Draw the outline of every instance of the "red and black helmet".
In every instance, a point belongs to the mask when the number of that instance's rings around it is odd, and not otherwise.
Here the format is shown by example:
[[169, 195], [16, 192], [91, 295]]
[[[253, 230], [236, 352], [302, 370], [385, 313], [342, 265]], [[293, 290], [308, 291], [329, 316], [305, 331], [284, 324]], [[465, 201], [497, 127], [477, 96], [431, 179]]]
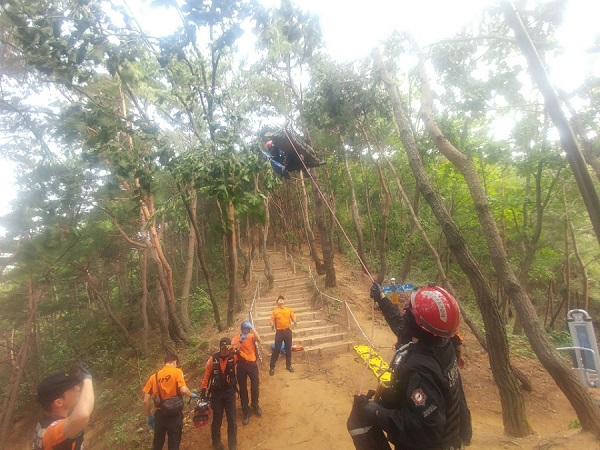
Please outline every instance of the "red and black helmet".
[[206, 425], [210, 422], [212, 410], [208, 401], [204, 401], [200, 400], [194, 410], [194, 414], [193, 419], [194, 427], [199, 428]]
[[460, 322], [459, 307], [454, 297], [443, 288], [436, 286], [427, 286], [418, 290], [411, 298], [410, 306], [417, 325], [424, 330], [436, 336], [447, 338], [454, 336], [458, 327]]

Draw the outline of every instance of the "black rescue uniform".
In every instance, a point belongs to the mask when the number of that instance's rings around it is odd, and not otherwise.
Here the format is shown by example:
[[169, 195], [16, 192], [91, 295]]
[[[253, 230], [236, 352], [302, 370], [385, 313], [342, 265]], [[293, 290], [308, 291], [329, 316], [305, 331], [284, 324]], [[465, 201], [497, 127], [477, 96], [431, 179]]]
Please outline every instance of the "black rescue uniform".
[[237, 384], [236, 375], [237, 356], [231, 354], [224, 357], [218, 352], [207, 360], [206, 371], [203, 380], [202, 389], [208, 389], [213, 416], [211, 427], [211, 435], [213, 447], [221, 442], [221, 428], [224, 412], [227, 417], [227, 423], [228, 445], [229, 449], [235, 449], [237, 444], [236, 401]]
[[398, 339], [397, 349], [390, 365], [393, 374], [387, 387], [381, 389], [376, 401], [378, 406], [374, 425], [370, 419], [365, 422], [360, 413], [360, 403], [367, 401], [359, 395], [347, 425], [356, 448], [362, 450], [389, 449], [382, 431], [387, 432], [387, 440], [393, 444], [397, 450], [451, 450], [461, 448], [462, 443], [469, 444], [472, 436], [471, 418], [464, 394], [455, 351], [456, 340], [432, 336], [428, 339], [413, 344], [404, 314], [386, 297], [376, 300], [388, 324]]
[[449, 340], [440, 338], [435, 345], [420, 342], [408, 344], [397, 351], [392, 364], [393, 372], [389, 387], [383, 390], [378, 402], [382, 406], [377, 413], [377, 425], [386, 432], [388, 440], [395, 445], [396, 449], [441, 449], [448, 450], [461, 448], [461, 421], [467, 421], [470, 429], [470, 415], [467, 410], [463, 411], [462, 405], [466, 405], [456, 358], [453, 346]]

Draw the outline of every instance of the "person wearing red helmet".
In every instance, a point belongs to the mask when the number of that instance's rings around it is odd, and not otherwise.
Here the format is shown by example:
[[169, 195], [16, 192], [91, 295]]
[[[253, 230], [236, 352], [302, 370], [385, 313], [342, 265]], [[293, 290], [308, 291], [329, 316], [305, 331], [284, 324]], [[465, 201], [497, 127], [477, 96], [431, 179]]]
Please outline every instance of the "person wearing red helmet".
[[[391, 362], [392, 376], [389, 384], [375, 401], [370, 401], [365, 395], [355, 396], [353, 411], [348, 421], [348, 428], [357, 449], [362, 450], [365, 440], [361, 441], [361, 434], [370, 433], [370, 439], [379, 442], [375, 448], [389, 448], [386, 441], [383, 445], [383, 431], [396, 449], [439, 449], [443, 450], [458, 449], [469, 444], [472, 436], [470, 412], [467, 407], [458, 366], [455, 348], [450, 340], [455, 334], [460, 321], [458, 304], [452, 295], [439, 286], [430, 285], [420, 289], [413, 294], [402, 316], [402, 327], [393, 329], [401, 341], [407, 337], [411, 340], [397, 350]], [[387, 307], [386, 297], [375, 283], [371, 289], [371, 298]], [[397, 323], [386, 316], [389, 325], [397, 327]]]

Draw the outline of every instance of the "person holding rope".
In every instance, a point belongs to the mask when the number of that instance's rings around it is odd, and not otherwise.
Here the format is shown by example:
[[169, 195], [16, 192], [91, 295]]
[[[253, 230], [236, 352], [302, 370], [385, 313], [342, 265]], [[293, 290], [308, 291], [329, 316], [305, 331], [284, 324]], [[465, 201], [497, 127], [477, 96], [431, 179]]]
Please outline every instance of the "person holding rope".
[[[466, 405], [455, 349], [450, 340], [459, 325], [459, 307], [453, 296], [441, 287], [431, 285], [422, 288], [413, 294], [407, 307], [403, 312], [402, 336], [409, 336], [411, 341], [397, 350], [390, 365], [392, 374], [389, 385], [382, 390], [374, 401], [363, 395], [355, 396], [354, 404], [347, 426], [357, 450], [374, 449], [390, 449], [388, 441], [398, 449], [408, 450], [427, 449], [452, 450], [461, 448], [462, 444], [469, 445], [472, 433], [470, 413]], [[371, 290], [371, 297], [376, 301], [386, 298], [375, 282]], [[392, 328], [395, 333], [399, 328]]]
[[270, 323], [273, 330], [276, 330], [275, 337], [275, 347], [272, 353], [270, 363], [270, 369], [269, 374], [273, 377], [275, 365], [279, 356], [282, 343], [285, 342], [286, 362], [286, 369], [293, 374], [294, 370], [291, 364], [292, 350], [292, 332], [291, 327], [292, 323], [296, 326], [296, 317], [293, 311], [289, 308], [285, 306], [285, 300], [283, 295], [279, 295], [276, 302], [277, 306], [272, 313]]
[[[260, 343], [260, 337], [258, 333], [250, 322], [244, 321], [241, 325], [241, 334], [236, 335], [233, 339], [232, 342], [238, 356], [237, 375], [238, 385], [243, 417], [242, 424], [248, 425], [251, 411], [258, 417], [262, 416], [262, 410], [259, 405], [259, 373], [257, 361], [257, 344]], [[251, 399], [251, 408], [249, 405], [247, 380], [250, 379]]]
[[[396, 350], [411, 341], [412, 338], [405, 328], [405, 316], [398, 306], [391, 301], [388, 297], [384, 295], [378, 285], [374, 283], [370, 293], [371, 298], [376, 302], [391, 330], [397, 337]], [[458, 328], [455, 334], [450, 339], [455, 348], [457, 358], [457, 362], [460, 369], [464, 369], [465, 363], [462, 352], [463, 339]], [[405, 309], [409, 306], [407, 302]]]

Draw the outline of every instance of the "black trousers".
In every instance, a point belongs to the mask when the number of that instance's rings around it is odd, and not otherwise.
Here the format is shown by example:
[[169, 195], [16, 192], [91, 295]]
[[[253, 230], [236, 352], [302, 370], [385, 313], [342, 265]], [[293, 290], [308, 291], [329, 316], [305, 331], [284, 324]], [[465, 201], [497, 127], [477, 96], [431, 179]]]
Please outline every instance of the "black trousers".
[[288, 328], [284, 330], [277, 330], [275, 336], [275, 350], [272, 352], [270, 364], [270, 368], [273, 369], [274, 368], [278, 358], [281, 350], [281, 346], [282, 342], [285, 342], [286, 360], [286, 368], [291, 367], [292, 345], [292, 330]]
[[257, 408], [259, 405], [259, 370], [256, 362], [245, 362], [239, 361], [237, 368], [237, 376], [242, 412], [249, 412], [249, 404], [247, 378], [250, 378], [251, 402], [252, 408]]
[[181, 411], [174, 415], [165, 415], [162, 411], [158, 410], [154, 413], [155, 419], [155, 425], [153, 443], [153, 450], [162, 450], [166, 436], [168, 436], [168, 450], [179, 450], [182, 435], [183, 423], [183, 412]]
[[224, 411], [227, 417], [227, 425], [228, 445], [229, 449], [234, 449], [237, 445], [237, 434], [236, 411], [236, 402], [235, 391], [232, 394], [225, 396], [217, 394], [211, 396], [211, 406], [213, 413], [213, 417], [211, 427], [211, 432], [212, 444], [217, 446], [221, 441], [221, 428]]

